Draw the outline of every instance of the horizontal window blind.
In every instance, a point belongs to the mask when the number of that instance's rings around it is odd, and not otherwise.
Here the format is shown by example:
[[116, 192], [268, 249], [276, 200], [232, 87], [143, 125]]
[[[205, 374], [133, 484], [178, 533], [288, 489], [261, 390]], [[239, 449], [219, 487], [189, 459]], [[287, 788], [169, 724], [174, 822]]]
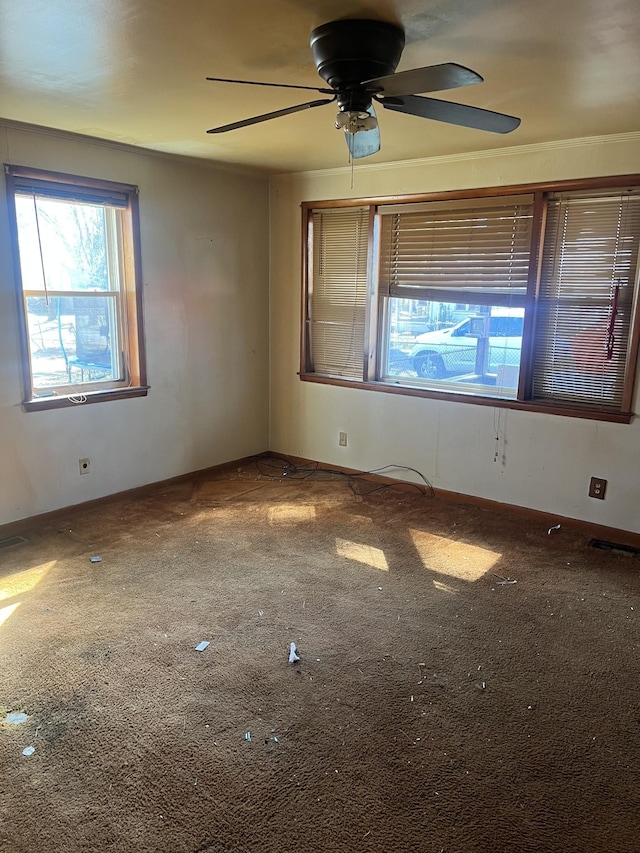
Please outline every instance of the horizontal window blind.
[[365, 207], [314, 210], [311, 219], [313, 245], [312, 267], [309, 271], [310, 294], [309, 315], [310, 322], [309, 337], [312, 370], [317, 373], [359, 379], [363, 379], [363, 357], [367, 294], [367, 275], [369, 210]]
[[620, 410], [623, 406], [627, 367], [627, 359], [638, 270], [638, 256], [640, 241], [640, 195], [638, 191], [618, 191], [554, 194], [549, 197], [536, 320], [532, 389], [534, 399], [564, 402], [605, 409]]
[[379, 288], [382, 294], [399, 298], [479, 304], [524, 305], [528, 278], [533, 207], [533, 195], [427, 203], [423, 205], [390, 205], [381, 207]]
[[126, 209], [129, 204], [128, 195], [124, 193], [102, 192], [90, 190], [83, 191], [79, 188], [74, 187], [68, 190], [61, 188], [54, 184], [50, 184], [37, 186], [33, 184], [23, 186], [16, 180], [16, 194], [25, 195], [38, 198], [54, 199], [65, 202]]
[[104, 206], [126, 209], [129, 205], [129, 196], [136, 191], [136, 187], [110, 182], [87, 179], [81, 183], [50, 179], [46, 178], [47, 173], [39, 172], [40, 177], [34, 174], [33, 170], [17, 166], [5, 166], [6, 173], [12, 176], [14, 192], [22, 194], [84, 204]]

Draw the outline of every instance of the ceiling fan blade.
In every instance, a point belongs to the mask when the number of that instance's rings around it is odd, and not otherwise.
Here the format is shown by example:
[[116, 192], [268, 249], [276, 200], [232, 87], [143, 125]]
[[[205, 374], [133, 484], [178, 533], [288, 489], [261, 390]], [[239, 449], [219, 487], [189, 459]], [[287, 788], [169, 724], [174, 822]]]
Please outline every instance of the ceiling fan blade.
[[455, 63], [445, 63], [437, 65], [414, 69], [364, 81], [363, 85], [370, 91], [376, 90], [379, 94], [387, 96], [400, 96], [426, 92], [432, 92], [465, 86], [483, 82], [483, 78], [478, 74], [470, 69]]
[[520, 119], [512, 116], [466, 105], [441, 100], [410, 95], [397, 99], [392, 99], [387, 103], [384, 98], [380, 100], [386, 108], [403, 113], [434, 120], [497, 133], [508, 133], [516, 129], [520, 124]]
[[261, 82], [211, 77], [205, 77], [207, 81], [231, 83], [256, 86], [276, 87], [281, 88], [306, 90], [319, 92], [325, 94], [334, 94], [334, 90], [327, 88], [322, 88], [306, 86], [302, 86], [286, 84]]
[[[353, 159], [358, 159], [366, 157], [376, 153], [380, 150], [381, 144], [379, 126], [370, 130], [357, 132], [356, 134], [345, 133], [345, 137], [350, 154]], [[375, 111], [372, 104], [366, 112], [375, 117]]]
[[207, 133], [221, 133], [241, 128], [273, 119], [291, 114], [303, 110], [321, 106], [335, 100], [335, 97], [330, 99], [322, 99], [308, 102], [294, 106], [253, 117], [208, 130]]

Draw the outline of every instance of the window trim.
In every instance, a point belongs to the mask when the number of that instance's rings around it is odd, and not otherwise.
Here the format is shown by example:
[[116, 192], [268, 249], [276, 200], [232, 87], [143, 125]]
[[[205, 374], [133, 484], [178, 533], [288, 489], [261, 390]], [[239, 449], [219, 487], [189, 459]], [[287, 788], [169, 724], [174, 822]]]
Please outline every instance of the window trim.
[[[23, 407], [25, 411], [40, 411], [147, 395], [149, 387], [147, 383], [143, 317], [143, 298], [138, 187], [134, 185], [4, 163], [14, 285], [17, 304], [19, 340], [23, 387]], [[126, 283], [119, 292], [124, 306], [124, 321], [128, 355], [129, 385], [34, 397], [29, 354], [28, 326], [25, 312], [15, 196], [22, 191], [24, 183], [30, 181], [44, 190], [60, 188], [60, 192], [73, 200], [73, 187], [77, 187], [80, 195], [83, 188], [90, 196], [92, 190], [107, 203], [109, 192], [117, 202], [125, 223], [122, 229], [122, 253], [119, 259], [123, 279]]]
[[[374, 227], [375, 214], [378, 207], [393, 204], [411, 204], [438, 201], [455, 201], [533, 193], [534, 199], [531, 251], [525, 307], [525, 321], [522, 345], [522, 365], [516, 397], [531, 396], [533, 373], [533, 339], [535, 323], [535, 311], [540, 285], [540, 263], [543, 246], [542, 238], [546, 215], [544, 194], [555, 192], [613, 189], [640, 186], [639, 173], [572, 180], [554, 181], [393, 196], [362, 197], [350, 199], [307, 201], [301, 202], [302, 220], [302, 309], [300, 366], [299, 377], [303, 381], [462, 403], [629, 424], [634, 416], [632, 409], [640, 344], [640, 294], [636, 293], [627, 357], [627, 370], [622, 407], [619, 411], [580, 407], [574, 404], [513, 398], [509, 399], [441, 391], [376, 379], [377, 342], [382, 334], [375, 260], [379, 252], [379, 237]], [[317, 374], [309, 370], [308, 326], [310, 321], [308, 309], [309, 293], [309, 266], [307, 260], [311, 237], [308, 224], [313, 210], [332, 208], [370, 206], [370, 290], [367, 315], [373, 311], [372, 326], [365, 335], [365, 367], [362, 381]]]

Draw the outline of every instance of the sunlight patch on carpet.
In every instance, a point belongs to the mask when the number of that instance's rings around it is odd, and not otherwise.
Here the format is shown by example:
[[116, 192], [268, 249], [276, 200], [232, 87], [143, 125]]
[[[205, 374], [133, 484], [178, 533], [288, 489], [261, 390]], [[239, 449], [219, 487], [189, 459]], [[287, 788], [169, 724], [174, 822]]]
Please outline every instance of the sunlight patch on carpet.
[[56, 563], [57, 561], [54, 560], [31, 569], [9, 575], [0, 579], [0, 600], [8, 599], [33, 589]]
[[357, 514], [352, 514], [348, 514], [349, 524], [352, 526], [356, 524], [369, 530], [374, 529], [374, 524], [373, 520], [369, 517]]
[[339, 556], [365, 564], [373, 568], [383, 571], [388, 571], [389, 567], [384, 552], [380, 549], [367, 545], [337, 538], [336, 541], [336, 551]]
[[409, 529], [415, 547], [426, 569], [470, 582], [476, 581], [493, 568], [502, 555], [497, 552], [461, 541], [439, 536], [421, 531]]
[[437, 580], [433, 580], [433, 586], [439, 591], [444, 592], [448, 594], [457, 594], [459, 590], [456, 588]]
[[18, 602], [0, 609], [0, 627], [7, 620], [20, 605], [20, 602]]
[[316, 515], [316, 509], [314, 505], [310, 504], [283, 504], [270, 507], [268, 511], [268, 519], [270, 524], [305, 522], [312, 521]]

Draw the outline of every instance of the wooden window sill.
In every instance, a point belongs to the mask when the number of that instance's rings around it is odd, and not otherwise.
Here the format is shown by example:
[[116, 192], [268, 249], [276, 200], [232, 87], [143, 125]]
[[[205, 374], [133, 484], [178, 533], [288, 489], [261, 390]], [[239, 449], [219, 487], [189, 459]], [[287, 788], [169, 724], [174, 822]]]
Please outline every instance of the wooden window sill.
[[149, 389], [148, 385], [88, 392], [84, 394], [70, 395], [55, 395], [23, 401], [23, 409], [28, 412], [49, 410], [70, 407], [77, 407], [89, 404], [137, 397], [146, 396]]
[[420, 388], [415, 386], [392, 384], [381, 381], [367, 382], [309, 373], [299, 373], [300, 380], [321, 384], [327, 384], [395, 394], [441, 400], [450, 402], [471, 404], [556, 415], [620, 423], [631, 423], [634, 413], [592, 409], [582, 409], [574, 406], [557, 404], [543, 401], [525, 401], [468, 394], [459, 394]]

